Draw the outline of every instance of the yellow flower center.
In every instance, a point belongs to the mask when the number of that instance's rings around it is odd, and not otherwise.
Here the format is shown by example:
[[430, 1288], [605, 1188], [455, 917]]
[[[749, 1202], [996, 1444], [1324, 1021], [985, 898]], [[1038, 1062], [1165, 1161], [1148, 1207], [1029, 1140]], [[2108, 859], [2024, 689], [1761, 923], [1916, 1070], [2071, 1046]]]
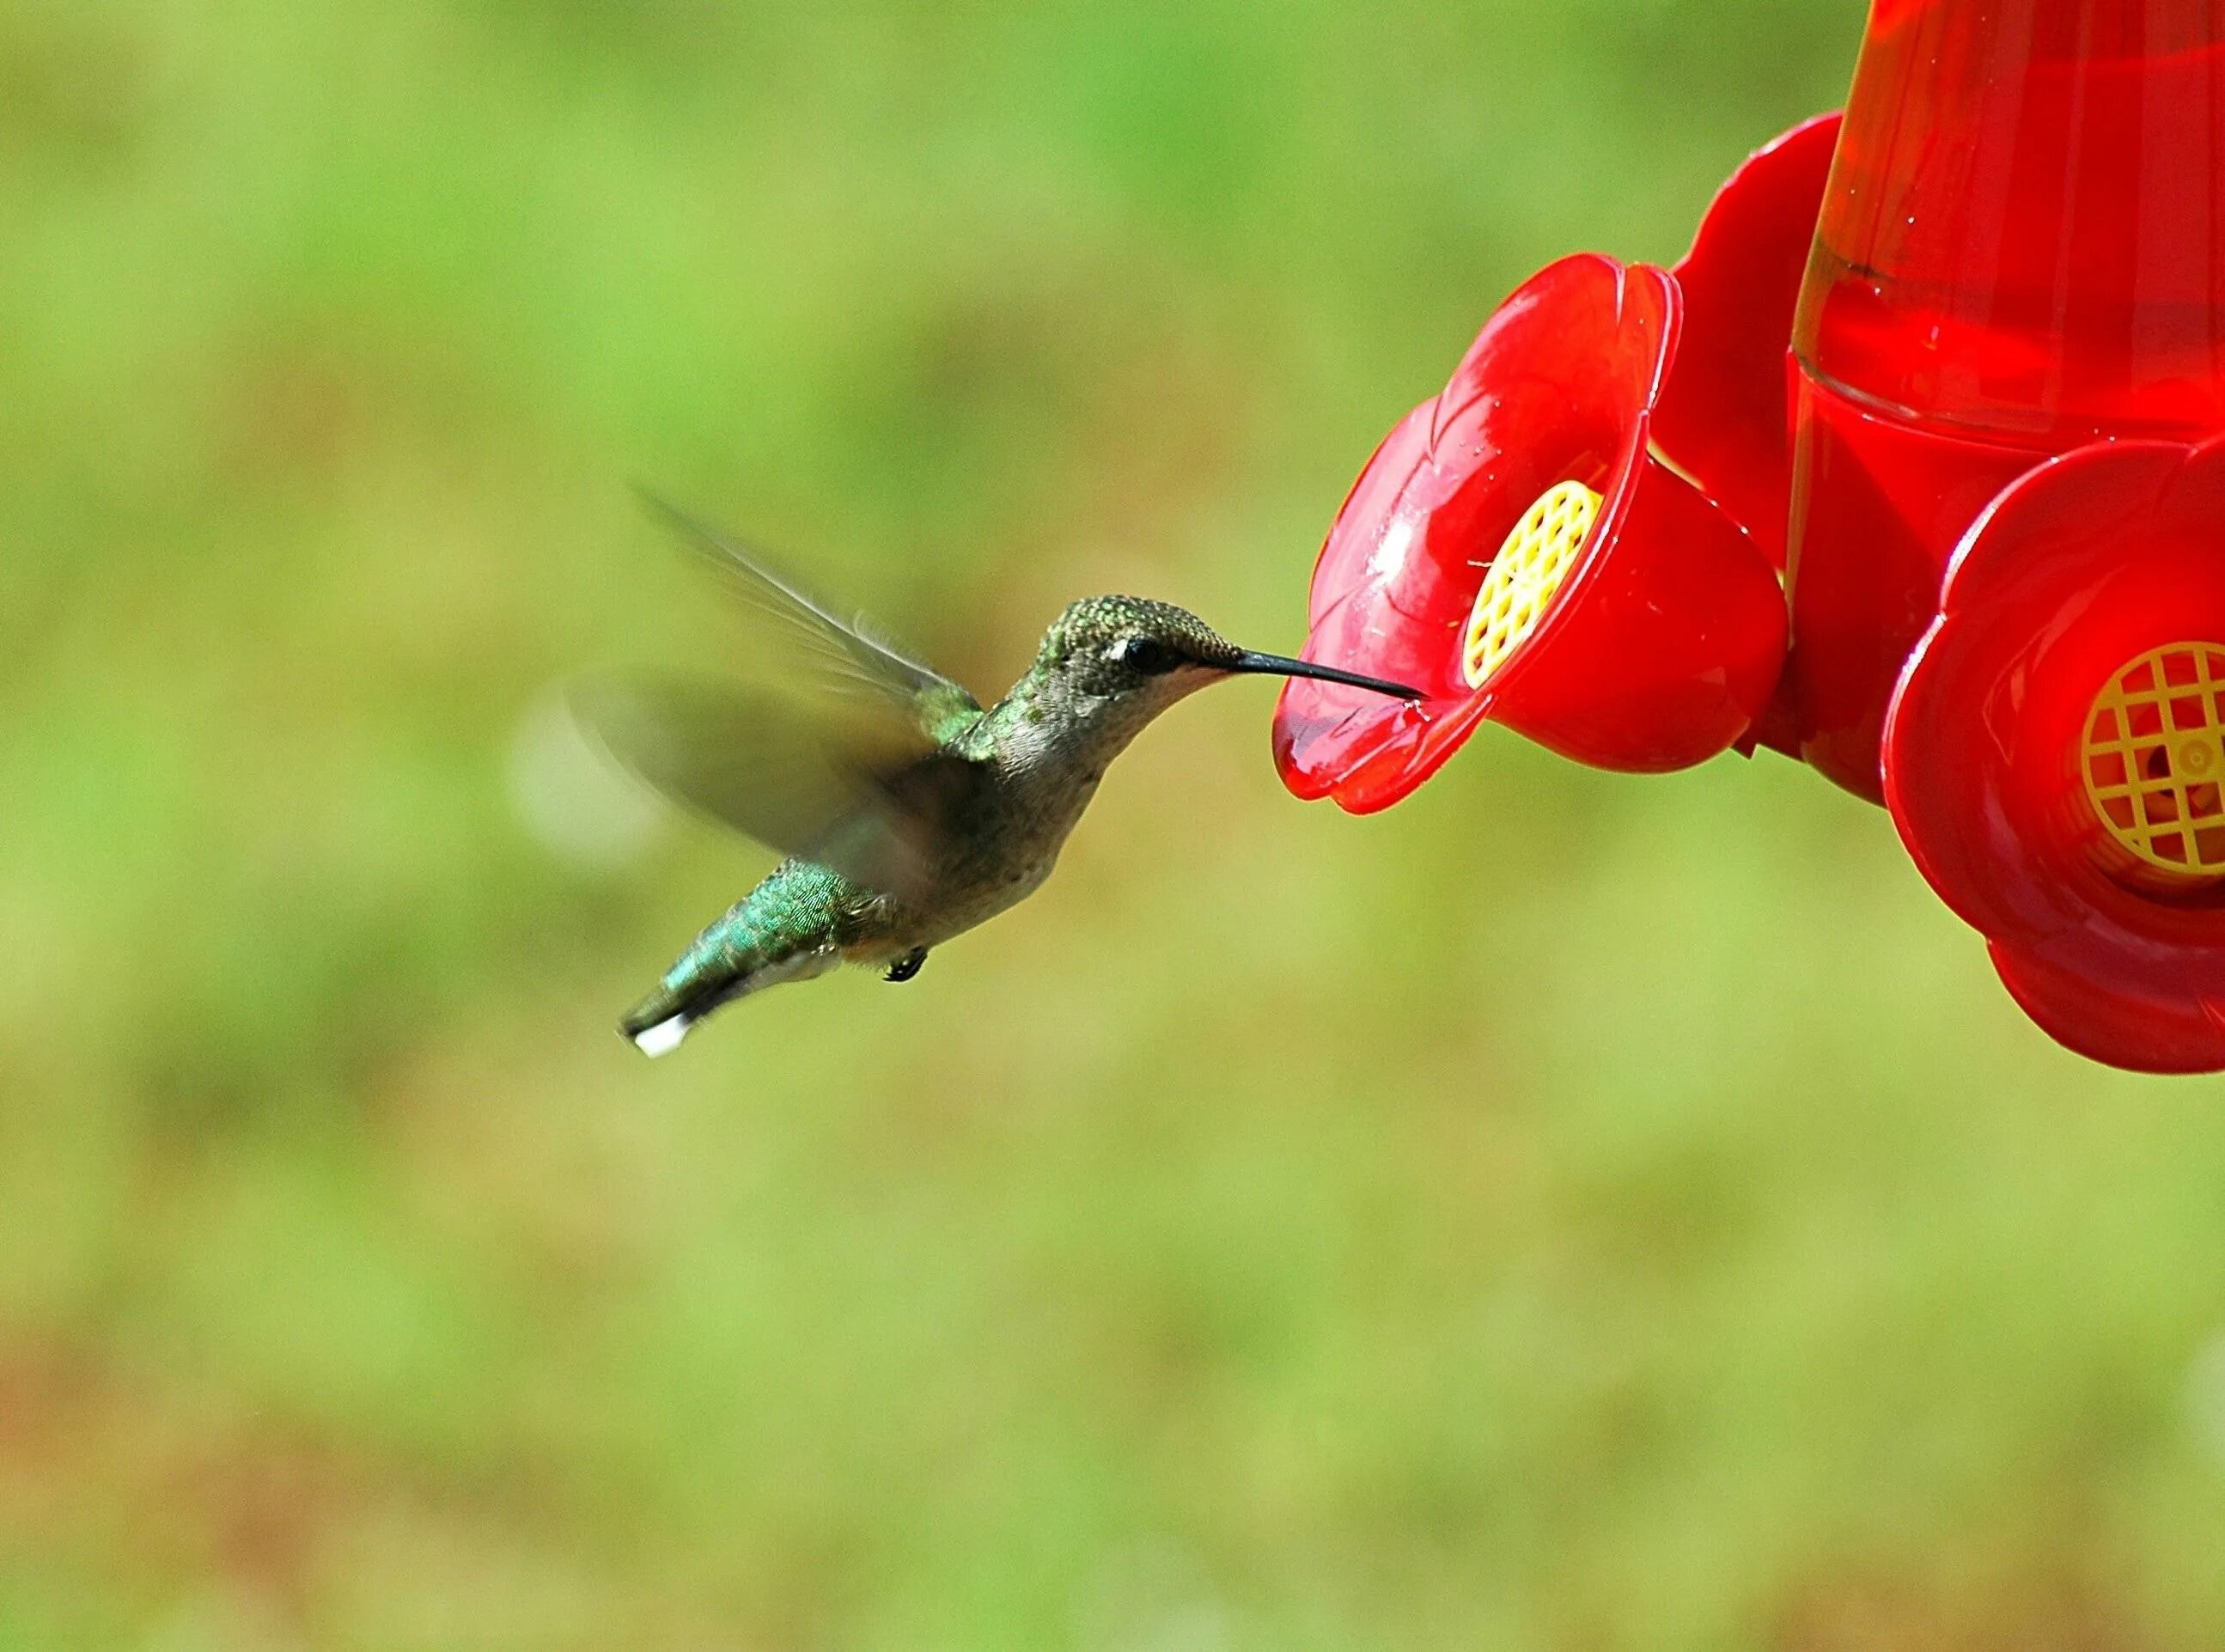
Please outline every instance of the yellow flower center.
[[2181, 642], [2147, 651], [2123, 666], [2094, 699], [2082, 740], [2080, 759], [2089, 805], [2114, 840], [2147, 865], [2190, 879], [2211, 879], [2225, 871], [2225, 647], [2206, 642]]
[[1475, 601], [1466, 633], [1462, 659], [1463, 678], [1471, 688], [1481, 687], [1536, 628], [1573, 564], [1601, 506], [1601, 495], [1580, 483], [1563, 480], [1540, 495], [1510, 532], [1491, 563]]

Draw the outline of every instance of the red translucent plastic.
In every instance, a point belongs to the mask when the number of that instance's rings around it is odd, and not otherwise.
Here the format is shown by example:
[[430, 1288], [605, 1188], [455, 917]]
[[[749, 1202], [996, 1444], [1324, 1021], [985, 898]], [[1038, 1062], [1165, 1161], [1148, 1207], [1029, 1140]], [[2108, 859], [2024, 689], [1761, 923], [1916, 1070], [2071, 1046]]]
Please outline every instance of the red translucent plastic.
[[2190, 641], [2225, 644], [2225, 444], [2101, 443], [2039, 466], [2007, 488], [1986, 511], [1954, 558], [1938, 616], [1921, 642], [1893, 699], [1885, 732], [1887, 804], [1913, 858], [1943, 900], [1987, 937], [1997, 968], [2020, 1003], [2057, 1040], [2099, 1060], [2152, 1072], [2209, 1071], [2225, 1066], [2225, 887], [2197, 881], [2161, 889], [2116, 845], [2084, 795], [2079, 750], [2097, 695], [2134, 659]]
[[1750, 155], [1722, 187], [1703, 217], [1691, 249], [1672, 271], [1685, 297], [1684, 324], [1672, 379], [1656, 411], [1653, 430], [1656, 445], [1752, 535], [1780, 569], [1784, 566], [1791, 450], [1786, 370], [1788, 342], [1841, 119], [1832, 112], [1808, 120]]
[[1493, 718], [1561, 754], [1598, 768], [1657, 773], [1688, 767], [1726, 750], [1744, 733], [1774, 686], [1784, 654], [1786, 623], [1781, 590], [1762, 551], [1704, 496], [1649, 455], [1630, 474], [1626, 513], [1610, 539], [1594, 531], [1594, 543], [1533, 634], [1486, 685]]
[[[1509, 297], [1487, 323], [1441, 396], [1412, 411], [1372, 457], [1334, 523], [1315, 572], [1306, 658], [1417, 685], [1427, 696], [1414, 705], [1300, 678], [1286, 683], [1277, 711], [1274, 751], [1286, 784], [1302, 797], [1329, 796], [1355, 813], [1388, 807], [1427, 779], [1487, 716], [1560, 752], [1602, 767], [1637, 770], [1681, 768], [1727, 748], [1767, 698], [1782, 661], [1786, 617], [1769, 559], [1724, 513], [1649, 453], [1651, 413], [1676, 349], [1682, 297], [1666, 271], [1582, 254], [1550, 265]], [[1528, 636], [1479, 689], [1461, 677], [1462, 637], [1484, 576], [1510, 529], [1547, 488], [1579, 481], [1603, 496], [1599, 515], [1557, 594]]]
[[[1277, 706], [1276, 756], [1291, 789], [1365, 811], [1403, 798], [1488, 717], [1579, 760], [1621, 769], [1680, 767], [1740, 741], [1792, 750], [1839, 784], [1886, 804], [1920, 870], [1953, 909], [1982, 933], [2008, 990], [2049, 1034], [2095, 1060], [2157, 1073], [2225, 1070], [2225, 880], [2203, 845], [2225, 763], [2225, 695], [2205, 698], [2225, 624], [2225, 0], [1876, 0], [1848, 111], [1801, 126], [1751, 157], [1723, 187], [1675, 273], [1587, 255], [1549, 266], [1493, 314], [1442, 396], [1410, 414], [1368, 463], [1315, 569], [1308, 656], [1425, 687], [1417, 705], [1294, 680]], [[1461, 677], [1461, 640], [1486, 570], [1509, 529], [1549, 485], [1577, 479], [1604, 496], [1601, 514], [1544, 617], [1479, 689]], [[2133, 710], [2216, 718], [2146, 745]]]
[[1796, 645], [1791, 681], [1803, 755], [1834, 780], [1873, 799], [1880, 794], [1878, 744], [1885, 702], [1902, 661], [1933, 612], [1947, 556], [1987, 497], [2031, 464], [2101, 436], [2196, 438], [2225, 425], [2225, 9], [2210, 0], [1877, 0], [1838, 147], [1793, 339], [1799, 366], [1791, 561]]
[[2058, 451], [2102, 435], [2131, 436], [2225, 426], [2225, 261], [2219, 257], [2225, 194], [2225, 9], [2208, 0], [1880, 0], [1872, 16], [1822, 218], [1797, 348], [1816, 375], [1925, 426], [1977, 432]]
[[1880, 741], [1886, 702], [1915, 642], [1935, 615], [1943, 568], [1958, 540], [1994, 495], [2044, 455], [1915, 427], [1828, 392], [1803, 376], [1796, 385], [1796, 499], [1790, 577], [1795, 643], [1785, 692], [1795, 727], [1791, 748], [1822, 774], [1872, 801], [1883, 801]]

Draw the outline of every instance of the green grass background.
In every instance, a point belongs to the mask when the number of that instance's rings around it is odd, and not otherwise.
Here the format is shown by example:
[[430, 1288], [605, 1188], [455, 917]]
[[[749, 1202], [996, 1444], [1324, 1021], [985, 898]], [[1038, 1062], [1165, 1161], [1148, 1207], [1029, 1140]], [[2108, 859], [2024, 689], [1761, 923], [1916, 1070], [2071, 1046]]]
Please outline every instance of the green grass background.
[[1364, 821], [1290, 801], [1266, 760], [1269, 687], [1232, 684], [1179, 709], [1121, 763], [1046, 891], [894, 992], [859, 974], [753, 1003], [654, 1067], [612, 1036], [612, 1019], [769, 858], [689, 825], [571, 841], [544, 823], [573, 781], [544, 720], [548, 684], [612, 659], [714, 655], [718, 621], [626, 492], [639, 477], [751, 530], [988, 691], [1069, 597], [1130, 588], [1187, 603], [1255, 647], [1296, 648], [1313, 549], [1358, 464], [1525, 273], [1579, 246], [1668, 260], [1740, 155], [1842, 92], [1862, 20], [1848, 0], [737, 4], [705, 0], [0, 0], [0, 1647], [1184, 1652], [2209, 1649], [2225, 1643], [2225, 1096], [2082, 1065], [2027, 1026], [1873, 811], [1775, 757], [1651, 781], [1596, 776], [1488, 730], [1404, 807]]

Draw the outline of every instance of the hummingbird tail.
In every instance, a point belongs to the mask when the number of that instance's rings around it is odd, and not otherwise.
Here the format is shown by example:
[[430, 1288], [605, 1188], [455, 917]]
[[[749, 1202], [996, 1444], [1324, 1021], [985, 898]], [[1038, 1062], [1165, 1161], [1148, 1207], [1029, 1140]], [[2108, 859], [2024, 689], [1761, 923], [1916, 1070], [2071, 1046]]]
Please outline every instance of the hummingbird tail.
[[689, 960], [685, 959], [663, 983], [622, 1019], [619, 1031], [652, 1060], [674, 1051], [698, 1022], [720, 1006], [770, 984], [763, 965], [710, 971], [688, 969]]
[[648, 1057], [660, 1057], [676, 1048], [695, 1025], [719, 1007], [782, 981], [806, 978], [820, 974], [837, 962], [837, 954], [829, 948], [803, 947], [773, 953], [719, 946], [716, 926], [666, 976], [663, 982], [621, 1020], [619, 1031]]
[[834, 966], [842, 958], [838, 939], [846, 902], [856, 894], [832, 870], [792, 860], [785, 862], [738, 903], [706, 928], [665, 975], [661, 984], [621, 1020], [620, 1032], [647, 1055], [659, 1057], [678, 1047], [694, 1026], [722, 1005], [783, 981], [811, 978]]
[[813, 950], [754, 962], [751, 966], [714, 974], [693, 974], [675, 986], [671, 977], [621, 1021], [620, 1032], [652, 1060], [675, 1050], [695, 1025], [718, 1008], [779, 982], [808, 978], [821, 973], [836, 960], [833, 952]]
[[724, 1003], [757, 989], [778, 958], [760, 912], [766, 885], [763, 885], [705, 929], [666, 973], [657, 987], [626, 1013], [619, 1026], [620, 1033], [652, 1060], [675, 1050], [694, 1026]]
[[664, 1055], [678, 1047], [692, 1027], [695, 1019], [683, 1013], [677, 1013], [661, 1021], [637, 1026], [631, 1016], [621, 1026], [622, 1032], [646, 1055], [653, 1059]]
[[619, 1031], [651, 1059], [661, 1056], [677, 1048], [703, 1010], [692, 1010], [685, 996], [662, 986], [622, 1018]]

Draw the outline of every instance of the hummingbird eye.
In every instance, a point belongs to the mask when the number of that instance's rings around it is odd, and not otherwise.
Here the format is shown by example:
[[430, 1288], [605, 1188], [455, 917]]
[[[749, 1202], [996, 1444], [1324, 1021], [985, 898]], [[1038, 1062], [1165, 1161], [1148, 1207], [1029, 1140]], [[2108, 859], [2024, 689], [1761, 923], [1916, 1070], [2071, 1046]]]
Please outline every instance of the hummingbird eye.
[[1136, 636], [1125, 640], [1115, 651], [1114, 659], [1123, 667], [1144, 675], [1165, 674], [1182, 664], [1182, 657], [1172, 649], [1151, 637]]
[[1153, 636], [1132, 636], [1112, 655], [1119, 663], [1142, 677], [1163, 677], [1182, 663], [1182, 655]]

